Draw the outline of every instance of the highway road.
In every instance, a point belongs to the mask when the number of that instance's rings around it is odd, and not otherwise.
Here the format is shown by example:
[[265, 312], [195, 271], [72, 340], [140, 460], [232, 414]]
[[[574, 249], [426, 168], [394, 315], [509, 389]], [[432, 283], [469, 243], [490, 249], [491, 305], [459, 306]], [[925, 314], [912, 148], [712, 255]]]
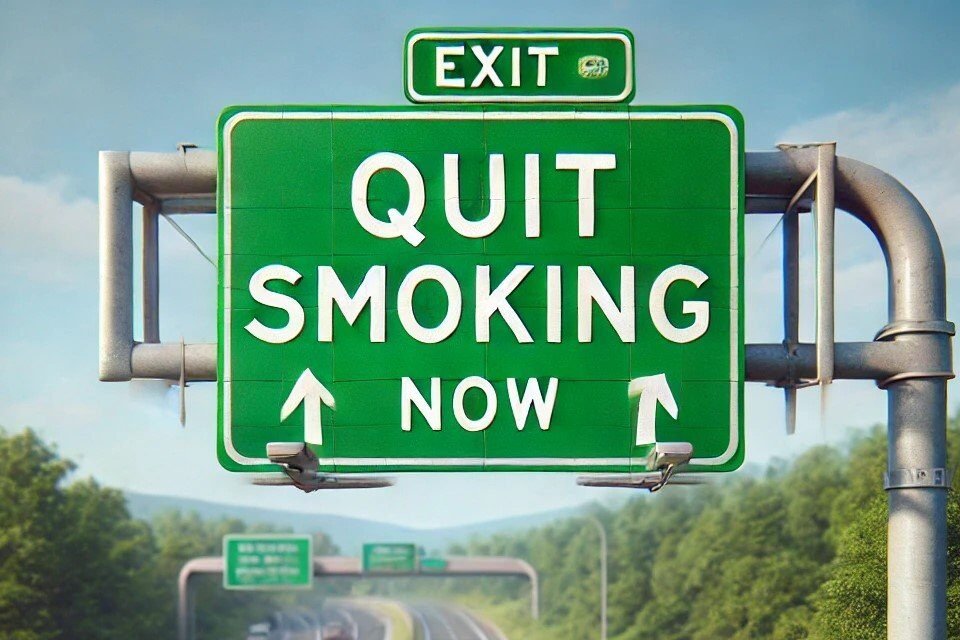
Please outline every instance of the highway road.
[[335, 640], [395, 640], [390, 620], [378, 612], [375, 608], [359, 602], [338, 599], [328, 601], [318, 612], [303, 608], [277, 612], [268, 617], [269, 630], [255, 635], [247, 635], [258, 640], [326, 640], [327, 634], [335, 627], [339, 632]]
[[[256, 635], [259, 640], [326, 640], [325, 633], [337, 629], [336, 640], [405, 640], [410, 637], [409, 623], [398, 623], [402, 628], [394, 629], [394, 622], [383, 608], [385, 601], [355, 600], [345, 598], [327, 600], [321, 610], [294, 609], [275, 613], [270, 616], [270, 631], [264, 635]], [[494, 625], [458, 605], [433, 602], [422, 602], [413, 604], [389, 603], [393, 606], [405, 609], [414, 628], [413, 640], [507, 640], [503, 633]]]
[[412, 615], [420, 633], [417, 640], [506, 640], [505, 636], [493, 625], [477, 617], [465, 609], [456, 605], [433, 603], [419, 603], [406, 606]]

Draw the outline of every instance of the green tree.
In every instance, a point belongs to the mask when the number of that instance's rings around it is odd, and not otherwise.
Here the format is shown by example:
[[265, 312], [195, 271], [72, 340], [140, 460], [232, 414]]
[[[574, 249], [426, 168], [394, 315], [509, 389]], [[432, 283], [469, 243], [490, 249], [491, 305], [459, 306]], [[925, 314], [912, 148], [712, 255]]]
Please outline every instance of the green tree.
[[155, 552], [152, 535], [145, 524], [129, 518], [122, 495], [88, 480], [63, 487], [74, 465], [62, 459], [30, 430], [14, 435], [0, 434], [0, 630], [2, 637], [20, 640], [78, 638], [111, 640], [130, 637], [165, 638], [160, 617], [151, 614], [157, 592], [152, 560]]
[[163, 593], [155, 569], [156, 546], [148, 524], [130, 518], [123, 495], [117, 490], [101, 488], [91, 479], [69, 485], [65, 490], [65, 516], [68, 526], [61, 532], [60, 545], [62, 566], [52, 607], [57, 626], [68, 637], [123, 639], [132, 637], [163, 638], [167, 636], [164, 619], [157, 604]]
[[52, 609], [54, 595], [57, 590], [59, 553], [55, 540], [63, 526], [63, 495], [59, 485], [74, 466], [61, 460], [41, 442], [34, 432], [28, 431], [12, 436], [0, 431], [0, 628], [4, 636], [16, 640], [37, 640], [59, 637]]
[[[881, 495], [876, 497], [844, 533], [830, 579], [822, 584], [812, 599], [817, 610], [812, 637], [823, 640], [881, 640], [886, 637], [886, 531], [888, 510], [886, 497]], [[951, 491], [948, 501], [948, 586], [947, 590], [948, 610], [948, 638], [960, 639], [960, 501], [957, 494]]]

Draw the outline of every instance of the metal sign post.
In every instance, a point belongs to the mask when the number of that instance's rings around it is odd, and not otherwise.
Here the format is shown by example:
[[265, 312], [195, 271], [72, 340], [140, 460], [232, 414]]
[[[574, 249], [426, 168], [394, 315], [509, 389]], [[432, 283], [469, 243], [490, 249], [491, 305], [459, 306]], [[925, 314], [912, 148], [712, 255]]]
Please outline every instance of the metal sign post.
[[[887, 263], [890, 322], [872, 341], [836, 343], [834, 351], [834, 379], [876, 380], [889, 394], [888, 494], [891, 508], [888, 535], [888, 635], [891, 640], [944, 640], [946, 633], [946, 499], [949, 480], [945, 473], [946, 413], [946, 380], [953, 377], [951, 340], [955, 328], [946, 319], [945, 263], [933, 223], [916, 198], [894, 178], [866, 164], [840, 157], [836, 166], [836, 205], [859, 219], [875, 233]], [[181, 372], [180, 343], [146, 344], [133, 340], [132, 247], [133, 202], [157, 202], [162, 211], [211, 213], [215, 210], [216, 154], [192, 150], [187, 153], [101, 153], [101, 379], [109, 380], [144, 378], [178, 379]], [[783, 213], [792, 197], [816, 168], [818, 152], [813, 148], [746, 154], [747, 213]], [[815, 380], [818, 372], [815, 345], [747, 344], [745, 356], [745, 380], [769, 383], [796, 377]], [[216, 380], [216, 345], [186, 345], [186, 377], [190, 381]]]
[[[946, 639], [946, 502], [949, 483], [946, 468], [946, 380], [953, 377], [951, 341], [955, 326], [946, 320], [945, 263], [940, 243], [930, 218], [913, 195], [892, 177], [866, 164], [844, 158], [836, 158], [836, 204], [862, 221], [874, 232], [886, 260], [888, 279], [889, 323], [877, 335], [873, 343], [836, 343], [834, 354], [834, 378], [873, 379], [888, 392], [888, 471], [885, 482], [889, 500], [888, 550], [888, 637], [892, 640]], [[790, 149], [777, 153], [747, 154], [748, 212], [752, 195], [757, 197], [754, 212], [783, 212], [785, 208], [771, 207], [770, 198], [794, 193], [818, 167], [818, 149]], [[781, 345], [750, 345], [747, 350], [747, 379], [774, 381], [795, 375], [811, 378], [818, 376], [814, 349], [800, 345], [792, 352]]]

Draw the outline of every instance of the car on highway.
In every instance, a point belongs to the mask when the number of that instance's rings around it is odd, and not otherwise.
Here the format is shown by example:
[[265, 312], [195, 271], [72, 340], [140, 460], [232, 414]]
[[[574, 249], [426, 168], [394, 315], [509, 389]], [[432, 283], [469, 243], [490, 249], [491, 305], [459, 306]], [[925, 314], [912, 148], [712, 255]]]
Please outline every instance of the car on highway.
[[270, 625], [267, 623], [257, 623], [252, 625], [248, 629], [247, 640], [270, 640]]
[[356, 640], [356, 639], [346, 626], [338, 622], [328, 622], [321, 627], [321, 640]]

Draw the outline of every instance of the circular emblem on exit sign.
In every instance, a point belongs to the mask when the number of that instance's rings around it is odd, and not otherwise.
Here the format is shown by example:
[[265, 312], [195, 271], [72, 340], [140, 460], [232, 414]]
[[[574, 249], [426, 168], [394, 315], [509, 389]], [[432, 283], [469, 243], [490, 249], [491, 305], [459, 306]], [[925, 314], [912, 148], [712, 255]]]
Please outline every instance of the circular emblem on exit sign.
[[605, 56], [594, 55], [579, 57], [578, 64], [578, 73], [582, 78], [589, 79], [600, 79], [606, 77], [609, 73], [610, 68], [609, 61]]

